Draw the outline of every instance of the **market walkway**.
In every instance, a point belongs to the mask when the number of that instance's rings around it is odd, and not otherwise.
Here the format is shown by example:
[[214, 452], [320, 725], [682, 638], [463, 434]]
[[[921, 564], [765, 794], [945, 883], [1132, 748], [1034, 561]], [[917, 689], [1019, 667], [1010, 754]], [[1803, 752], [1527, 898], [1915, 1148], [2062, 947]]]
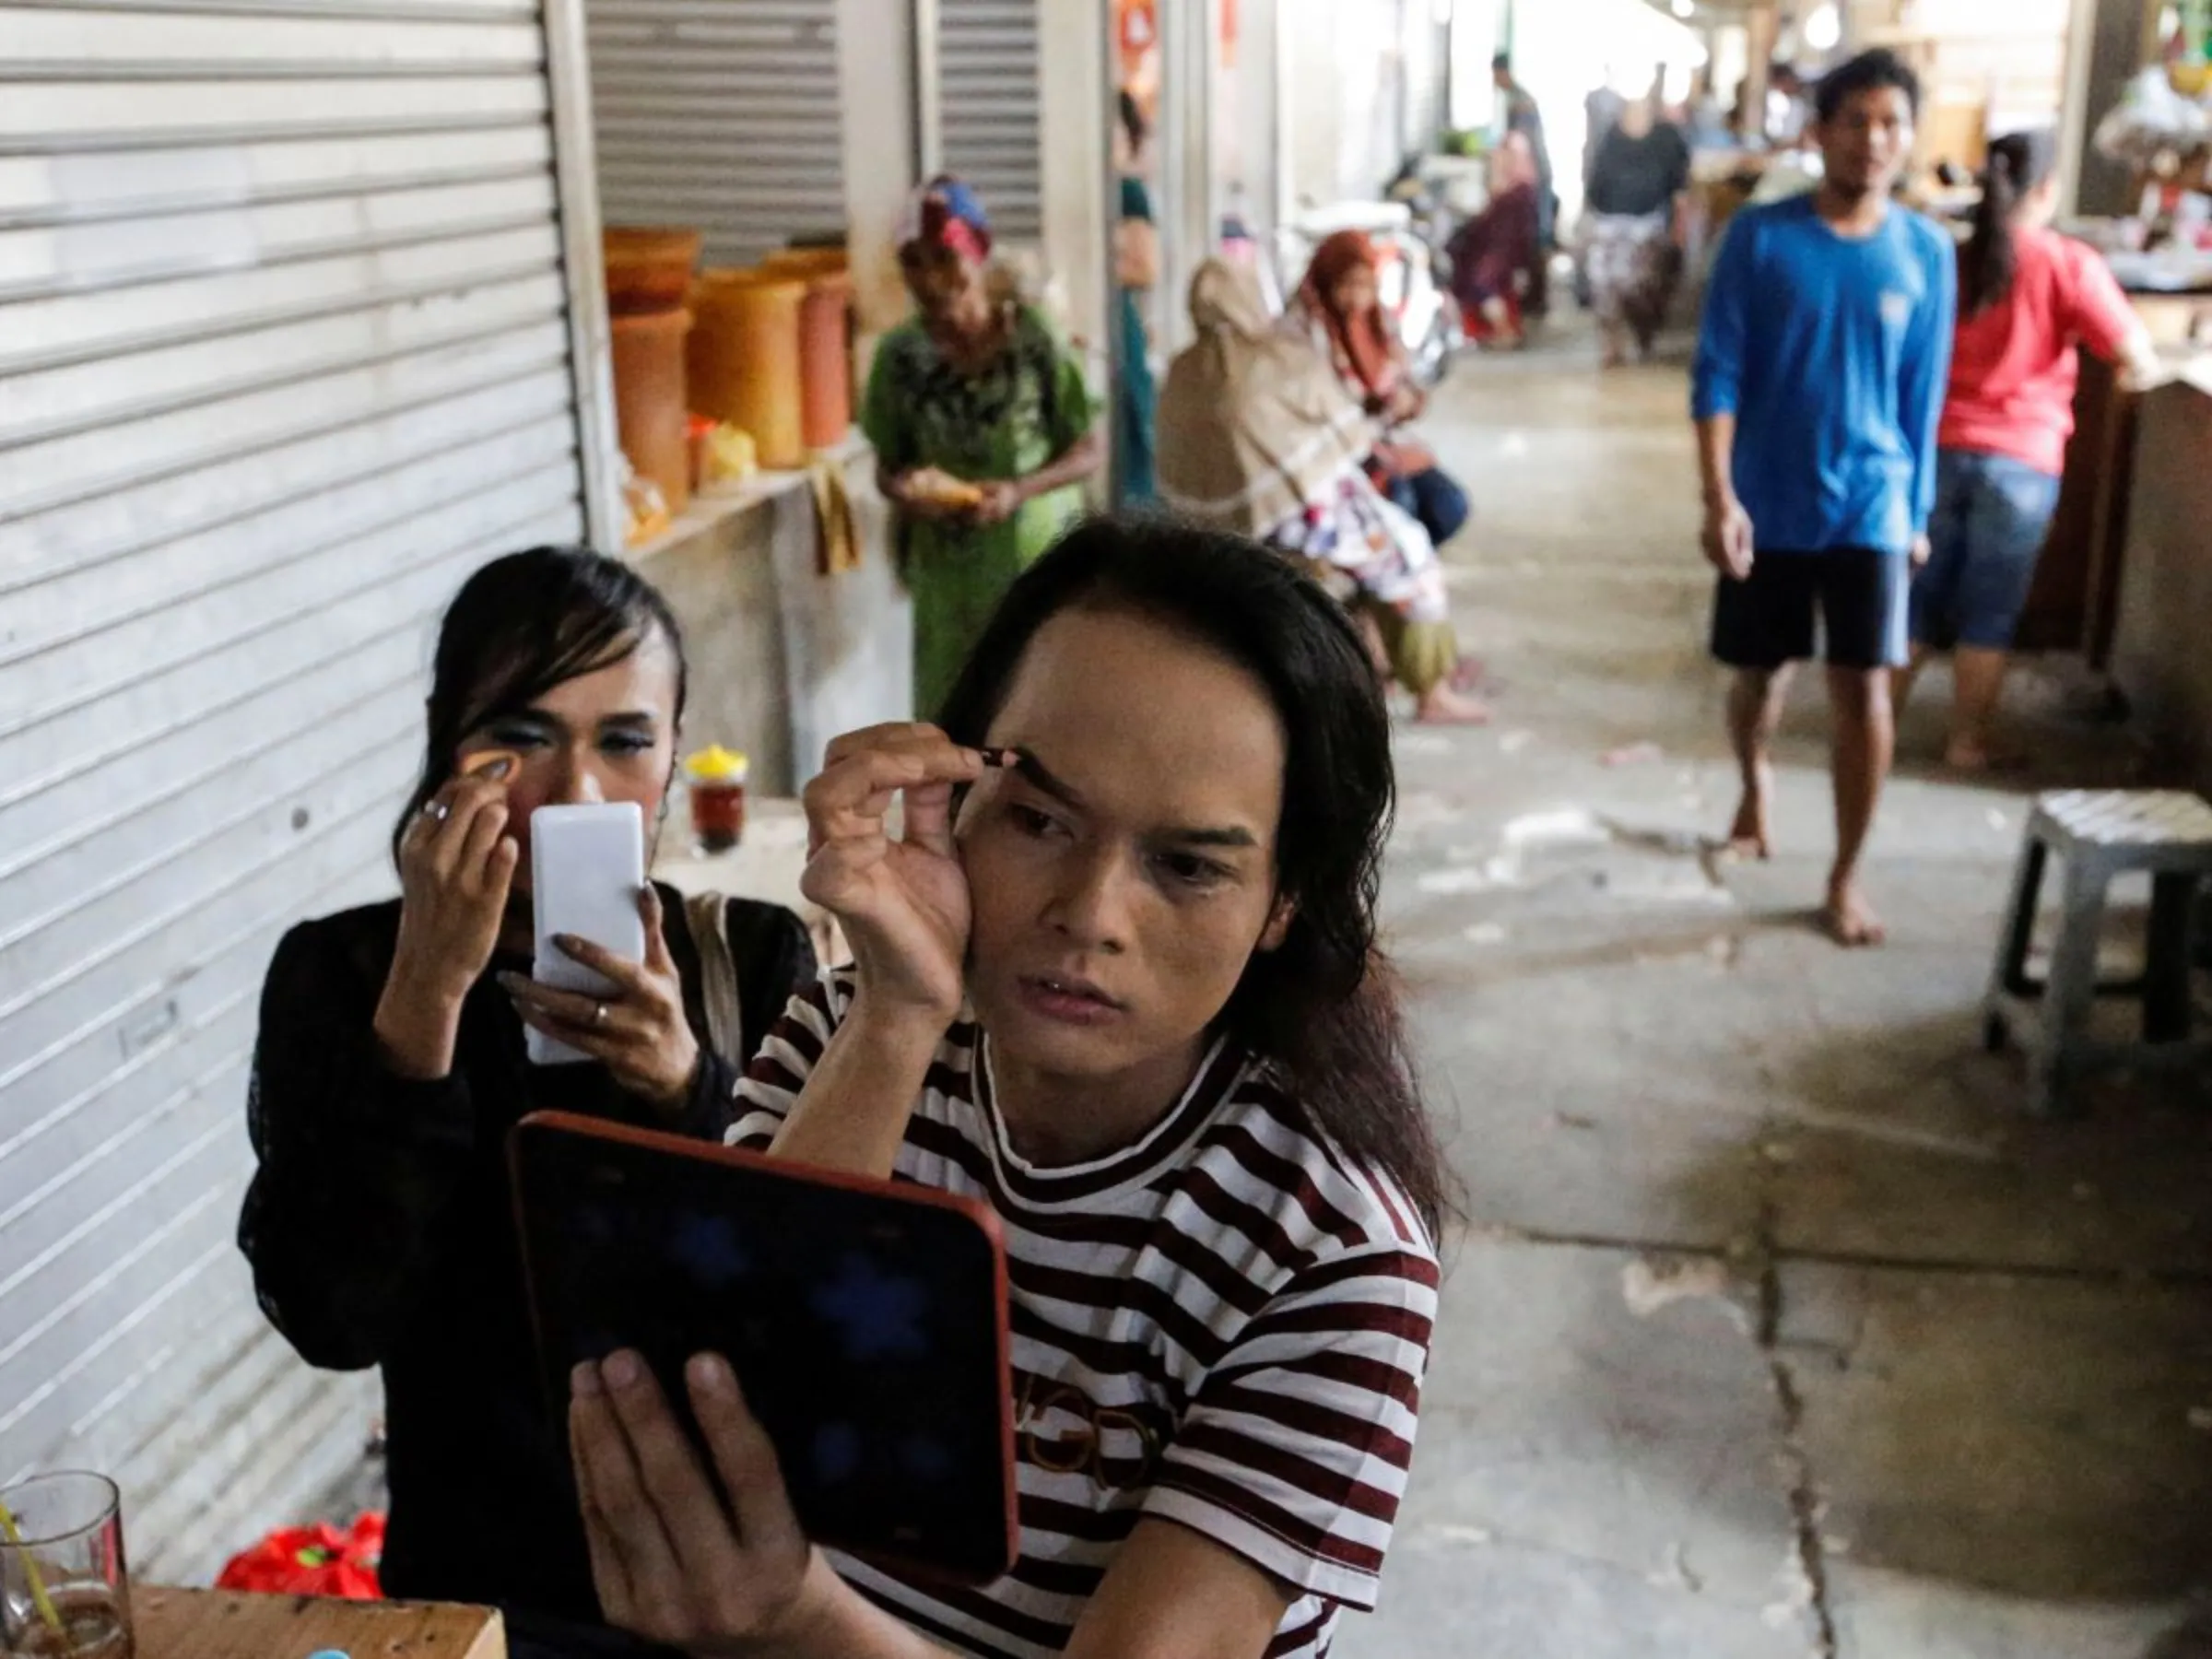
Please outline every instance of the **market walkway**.
[[[1700, 649], [1709, 590], [1694, 548], [1695, 492], [1680, 369], [1649, 368], [1598, 384], [1593, 352], [1572, 335], [1548, 352], [1468, 363], [1441, 394], [1431, 434], [1483, 514], [1453, 554], [1454, 597], [1467, 641], [1502, 684], [1488, 731], [1402, 735], [1403, 812], [1389, 889], [1396, 951], [1418, 996], [1422, 1043], [1473, 1222], [1453, 1251], [1414, 1482], [1378, 1617], [1347, 1623], [1347, 1659], [2142, 1659], [2212, 1653], [2176, 1632], [2212, 1561], [2212, 1115], [2122, 1084], [2099, 1094], [2092, 1121], [2053, 1128], [2021, 1121], [2017, 1069], [1980, 1055], [1976, 1007], [2032, 778], [2003, 790], [1959, 787], [1912, 760], [1885, 809], [1869, 877], [1894, 934], [1886, 952], [1841, 954], [1810, 931], [1830, 837], [1817, 686], [1807, 683], [1787, 742], [1775, 864], [1724, 869], [1699, 850], [1735, 799], [1719, 729], [1722, 683]], [[2059, 778], [2125, 776], [2116, 735], [2067, 718], [2080, 688], [2046, 681], [2024, 688]], [[1931, 753], [1943, 685], [1908, 727], [1908, 751]]]

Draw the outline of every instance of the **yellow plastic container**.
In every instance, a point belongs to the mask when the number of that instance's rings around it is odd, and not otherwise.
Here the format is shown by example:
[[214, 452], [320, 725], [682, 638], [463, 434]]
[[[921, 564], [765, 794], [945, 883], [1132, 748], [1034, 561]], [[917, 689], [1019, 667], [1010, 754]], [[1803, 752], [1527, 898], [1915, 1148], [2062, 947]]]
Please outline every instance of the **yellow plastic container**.
[[619, 444], [634, 471], [655, 483], [670, 513], [682, 512], [690, 495], [690, 465], [686, 414], [686, 335], [694, 320], [681, 309], [671, 312], [614, 316], [611, 321], [612, 364]]
[[753, 436], [762, 467], [794, 470], [806, 462], [800, 312], [807, 292], [807, 281], [795, 276], [747, 269], [715, 269], [703, 273], [692, 291], [693, 327], [688, 347], [689, 406], [697, 413], [737, 426]]

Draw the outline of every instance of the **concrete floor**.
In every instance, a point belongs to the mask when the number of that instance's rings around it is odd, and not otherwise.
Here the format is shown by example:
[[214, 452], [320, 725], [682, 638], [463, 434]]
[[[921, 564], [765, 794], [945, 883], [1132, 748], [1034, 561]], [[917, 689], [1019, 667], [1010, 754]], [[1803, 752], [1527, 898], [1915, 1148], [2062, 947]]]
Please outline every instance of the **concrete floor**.
[[1887, 950], [1844, 954], [1810, 927], [1831, 843], [1819, 688], [1805, 683], [1785, 739], [1775, 863], [1730, 868], [1700, 853], [1735, 804], [1720, 724], [1723, 681], [1701, 651], [1710, 582], [1696, 551], [1696, 488], [1679, 365], [1600, 377], [1573, 328], [1547, 350], [1465, 362], [1439, 396], [1427, 433], [1477, 500], [1478, 522], [1448, 555], [1465, 646], [1489, 665], [1498, 723], [1485, 730], [1401, 734], [1402, 819], [1387, 889], [1394, 947], [1417, 997], [1419, 1039], [1470, 1219], [1453, 1247], [1415, 1473], [1379, 1615], [1346, 1625], [1345, 1659], [2202, 1659], [2212, 1551], [2212, 1113], [2180, 1086], [2100, 1085], [2082, 1123], [2023, 1121], [2018, 1065], [1981, 1054], [1977, 1007], [2031, 787], [2127, 778], [2136, 763], [2124, 732], [2088, 721], [2089, 688], [2052, 668], [2016, 686], [2021, 725], [2045, 757], [2037, 772], [1993, 788], [1949, 782], [1930, 766], [1948, 684], [1927, 686], [1871, 855], [1871, 892], [1893, 926]]

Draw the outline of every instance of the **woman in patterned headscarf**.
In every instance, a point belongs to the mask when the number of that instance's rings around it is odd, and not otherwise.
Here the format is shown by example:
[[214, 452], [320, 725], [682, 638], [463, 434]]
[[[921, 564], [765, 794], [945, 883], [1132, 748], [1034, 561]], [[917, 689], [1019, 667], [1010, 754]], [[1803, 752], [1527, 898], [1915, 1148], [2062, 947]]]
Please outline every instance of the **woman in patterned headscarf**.
[[919, 718], [933, 719], [988, 618], [1018, 573], [1047, 548], [1083, 510], [1080, 484], [1098, 470], [1105, 454], [1080, 363], [1046, 321], [994, 279], [990, 222], [974, 193], [955, 178], [938, 177], [920, 192], [900, 237], [900, 261], [919, 314], [885, 335], [878, 347], [863, 410], [863, 428], [877, 453], [880, 488], [898, 512], [900, 567], [914, 604], [914, 709]]
[[1467, 522], [1471, 509], [1465, 492], [1439, 465], [1436, 455], [1409, 429], [1426, 408], [1426, 395], [1418, 383], [1382, 303], [1382, 252], [1365, 233], [1347, 229], [1327, 237], [1315, 251], [1295, 303], [1297, 314], [1351, 395], [1382, 427], [1382, 436], [1368, 463], [1376, 488], [1418, 521], [1438, 548], [1448, 544]]
[[1217, 258], [1201, 266], [1192, 285], [1191, 313], [1197, 341], [1171, 363], [1159, 400], [1159, 482], [1162, 500], [1184, 520], [1257, 539], [1302, 559], [1348, 603], [1386, 678], [1394, 678], [1415, 700], [1417, 719], [1427, 723], [1479, 724], [1489, 719], [1488, 708], [1456, 682], [1462, 668], [1441, 563], [1422, 524], [1382, 495], [1364, 470], [1378, 429], [1303, 333], [1276, 326], [1252, 271]]

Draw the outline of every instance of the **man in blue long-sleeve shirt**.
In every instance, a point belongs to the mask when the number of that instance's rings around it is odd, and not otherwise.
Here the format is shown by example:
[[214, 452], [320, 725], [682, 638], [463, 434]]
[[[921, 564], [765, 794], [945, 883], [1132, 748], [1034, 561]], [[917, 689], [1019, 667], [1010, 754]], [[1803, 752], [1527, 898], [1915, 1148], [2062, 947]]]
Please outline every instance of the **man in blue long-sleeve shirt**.
[[1908, 598], [1912, 561], [1923, 558], [1936, 481], [1936, 445], [1956, 312], [1956, 254], [1941, 229], [1888, 200], [1911, 152], [1920, 95], [1916, 76], [1892, 53], [1873, 51], [1838, 68], [1818, 88], [1817, 129], [1826, 176], [1815, 194], [1741, 213], [1725, 236], [1710, 288], [1693, 381], [1705, 501], [1704, 551], [1721, 573], [1712, 632], [1713, 654], [1736, 670], [1728, 721], [1745, 786], [1731, 844], [1747, 855], [1770, 856], [1771, 749], [1794, 664], [1815, 655], [1817, 620], [1823, 634], [1832, 711], [1838, 846], [1823, 913], [1830, 931], [1844, 945], [1879, 944], [1884, 929], [1861, 893], [1857, 868], [1894, 749], [1888, 673], [1908, 661]]

